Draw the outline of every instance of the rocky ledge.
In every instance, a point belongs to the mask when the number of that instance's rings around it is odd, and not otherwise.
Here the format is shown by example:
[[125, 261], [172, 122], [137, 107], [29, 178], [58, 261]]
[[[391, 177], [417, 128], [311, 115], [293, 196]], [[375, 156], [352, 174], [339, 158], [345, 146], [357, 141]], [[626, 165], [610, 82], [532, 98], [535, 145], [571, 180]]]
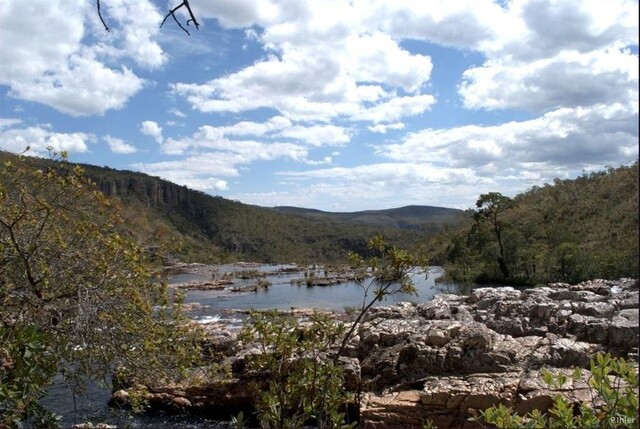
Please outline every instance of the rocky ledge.
[[[438, 427], [476, 427], [467, 418], [475, 412], [502, 403], [522, 412], [538, 409], [546, 411], [555, 393], [540, 378], [539, 371], [543, 366], [553, 372], [567, 372], [574, 366], [588, 368], [589, 361], [599, 350], [637, 362], [639, 335], [639, 296], [637, 280], [622, 279], [617, 281], [596, 280], [573, 285], [559, 283], [523, 290], [508, 287], [475, 289], [470, 296], [439, 295], [432, 301], [417, 306], [407, 303], [372, 309], [348, 345], [344, 361], [349, 387], [359, 386], [362, 391], [360, 409], [362, 428], [421, 427], [428, 418]], [[233, 332], [220, 328], [212, 336], [212, 345], [227, 355], [233, 369], [232, 379], [202, 387], [167, 387], [151, 389], [149, 398], [156, 405], [175, 410], [198, 412], [250, 408], [257, 392], [248, 390], [249, 385], [242, 361], [251, 348], [238, 343]], [[579, 401], [589, 399], [587, 383], [588, 371], [583, 371], [583, 379], [563, 388], [563, 393]], [[127, 392], [121, 391], [114, 394], [122, 400]]]
[[[639, 297], [637, 280], [604, 281], [596, 280], [575, 285], [557, 284], [524, 290], [509, 287], [476, 289], [470, 296], [440, 295], [430, 302], [415, 307], [407, 304], [374, 309], [359, 329], [359, 335], [348, 352], [360, 362], [364, 390], [368, 390], [361, 403], [361, 417], [365, 427], [420, 427], [422, 421], [429, 418], [439, 427], [475, 427], [466, 420], [474, 412], [502, 403], [522, 412], [548, 409], [555, 394], [541, 379], [539, 371], [543, 366], [554, 372], [565, 371], [574, 366], [588, 368], [590, 359], [600, 350], [638, 362], [639, 325], [638, 318]], [[583, 379], [563, 388], [563, 393], [577, 401], [590, 399], [586, 381], [589, 371], [583, 371]]]

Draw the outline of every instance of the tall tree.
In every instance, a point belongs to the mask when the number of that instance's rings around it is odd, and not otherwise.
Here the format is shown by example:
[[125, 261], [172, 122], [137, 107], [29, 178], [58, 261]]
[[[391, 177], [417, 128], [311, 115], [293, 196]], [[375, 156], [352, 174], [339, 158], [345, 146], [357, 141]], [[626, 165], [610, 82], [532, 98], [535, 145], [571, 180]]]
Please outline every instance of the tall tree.
[[481, 223], [488, 222], [492, 228], [497, 240], [499, 250], [499, 254], [496, 259], [502, 274], [506, 278], [512, 277], [505, 261], [505, 247], [503, 241], [503, 233], [506, 225], [502, 218], [503, 213], [515, 206], [512, 199], [497, 192], [491, 192], [486, 194], [482, 194], [476, 203], [477, 210], [474, 214], [474, 218], [477, 223]]
[[165, 285], [155, 279], [142, 251], [127, 239], [117, 208], [85, 178], [80, 167], [70, 167], [64, 160], [47, 169], [37, 168], [25, 157], [0, 164], [0, 427], [16, 427], [22, 419], [47, 419], [48, 412], [37, 404], [56, 373], [62, 373], [70, 383], [80, 389], [91, 378], [109, 380], [117, 367], [141, 381], [167, 379], [190, 366], [198, 355], [199, 332], [191, 328], [179, 308], [174, 306]]

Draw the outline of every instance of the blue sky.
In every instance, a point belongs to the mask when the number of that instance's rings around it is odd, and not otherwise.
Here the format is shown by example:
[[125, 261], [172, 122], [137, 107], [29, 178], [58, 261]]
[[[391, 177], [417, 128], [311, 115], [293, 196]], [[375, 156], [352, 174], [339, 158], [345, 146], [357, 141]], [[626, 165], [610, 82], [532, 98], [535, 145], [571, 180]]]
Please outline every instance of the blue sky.
[[179, 1], [101, 0], [102, 10], [112, 32], [104, 32], [92, 0], [7, 0], [0, 9], [0, 149], [21, 153], [28, 144], [32, 156], [46, 156], [46, 146], [67, 151], [72, 161], [140, 171], [216, 195], [262, 206], [291, 205], [334, 211], [350, 211], [416, 204], [468, 208], [482, 192], [497, 191], [510, 195], [553, 180], [635, 161], [638, 157], [638, 1], [520, 0], [494, 2], [487, 0], [324, 0], [190, 0], [201, 27], [188, 36], [170, 19], [159, 29], [163, 15]]

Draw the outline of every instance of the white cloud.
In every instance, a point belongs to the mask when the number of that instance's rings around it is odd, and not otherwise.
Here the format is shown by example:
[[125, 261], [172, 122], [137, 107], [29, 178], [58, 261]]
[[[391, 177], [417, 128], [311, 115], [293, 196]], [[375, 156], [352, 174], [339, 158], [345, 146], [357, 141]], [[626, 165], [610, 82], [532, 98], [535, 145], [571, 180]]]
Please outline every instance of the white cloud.
[[[159, 175], [166, 179], [197, 189], [206, 190], [216, 189], [223, 190], [219, 177], [236, 177], [240, 175], [239, 168], [258, 161], [290, 160], [303, 163], [307, 162], [308, 152], [307, 148], [298, 144], [283, 142], [263, 142], [252, 140], [230, 140], [224, 136], [226, 130], [209, 126], [202, 126], [192, 136], [183, 138], [168, 138], [162, 142], [162, 151], [169, 155], [188, 155], [180, 160], [163, 162], [139, 163], [133, 166], [138, 169], [149, 174]], [[225, 181], [224, 190], [228, 186]]]
[[379, 28], [396, 38], [402, 38], [424, 40], [443, 45], [461, 48], [475, 48], [490, 35], [497, 19], [503, 15], [503, 10], [498, 4], [489, 0], [458, 0], [454, 1], [442, 0], [425, 1], [403, 0], [386, 1], [382, 0], [359, 0], [354, 2], [357, 13], [367, 27]]
[[492, 32], [478, 45], [488, 60], [480, 67], [475, 67], [465, 71], [460, 90], [465, 106], [472, 108], [503, 109], [522, 109], [535, 112], [546, 112], [563, 107], [589, 106], [604, 103], [627, 102], [638, 98], [638, 57], [627, 48], [638, 44], [638, 1], [617, 0], [609, 2], [570, 0], [560, 2], [536, 0], [517, 0], [509, 3], [503, 14], [498, 14]]
[[[228, 28], [240, 28], [249, 27], [255, 24], [261, 24], [267, 19], [275, 17], [279, 12], [278, 6], [273, 2], [269, 0], [219, 0], [215, 1], [199, 0], [193, 0], [190, 4], [197, 15], [203, 17], [216, 18], [224, 26]], [[281, 7], [284, 8], [289, 5], [295, 7], [295, 2], [283, 2]]]
[[466, 107], [497, 109], [515, 108], [543, 112], [562, 107], [586, 106], [602, 103], [610, 103], [622, 100], [637, 99], [638, 65], [638, 57], [627, 52], [614, 49], [581, 54], [574, 51], [565, 51], [552, 58], [517, 64], [507, 61], [490, 61], [479, 67], [466, 70], [460, 91]]
[[22, 79], [13, 80], [10, 84], [11, 89], [10, 95], [22, 99], [39, 102], [50, 106], [64, 113], [74, 116], [79, 116], [103, 114], [110, 109], [120, 109], [125, 105], [129, 98], [142, 89], [143, 81], [126, 68], [116, 71], [106, 67], [101, 63], [90, 57], [79, 55], [73, 55], [62, 67], [51, 74], [45, 74], [32, 80]]
[[[153, 3], [147, 0], [132, 2], [117, 0], [104, 2], [103, 13], [112, 28], [112, 33], [106, 33], [99, 22], [94, 4], [79, 0], [34, 0], [27, 3], [16, 0], [9, 0], [0, 9], [0, 58], [0, 84], [9, 86], [9, 95], [15, 98], [38, 102], [73, 116], [100, 115], [111, 109], [121, 109], [143, 86], [144, 80], [135, 75], [131, 70], [120, 65], [123, 59], [131, 59], [144, 68], [158, 68], [167, 58], [157, 43], [153, 40], [158, 32], [158, 13]], [[88, 42], [87, 27], [96, 40], [92, 44]]]
[[301, 141], [312, 146], [330, 146], [347, 144], [351, 139], [344, 128], [331, 125], [325, 125], [303, 126], [297, 125], [285, 129], [278, 133], [279, 136]]
[[[155, 40], [160, 31], [159, 25], [163, 17], [152, 2], [145, 0], [132, 1], [122, 0], [112, 0], [104, 2], [103, 15], [110, 23], [109, 25], [117, 27], [111, 32], [114, 33], [115, 43], [120, 45], [120, 55], [131, 58], [138, 64], [146, 68], [153, 69], [160, 67], [166, 62], [167, 57], [160, 46]], [[107, 36], [106, 40], [111, 39]]]
[[292, 122], [287, 118], [280, 116], [274, 116], [264, 122], [242, 121], [230, 126], [220, 127], [216, 128], [220, 131], [221, 135], [234, 136], [254, 136], [258, 137], [267, 135], [284, 129], [292, 126]]
[[554, 111], [532, 120], [506, 123], [493, 126], [481, 126], [471, 125], [446, 129], [429, 129], [410, 134], [401, 143], [379, 146], [379, 153], [397, 161], [418, 162], [436, 162], [452, 167], [479, 168], [489, 165], [499, 166], [501, 170], [512, 168], [526, 169], [525, 165], [568, 166], [575, 170], [593, 164], [616, 164], [629, 159], [629, 155], [637, 154], [638, 118], [638, 105], [633, 103], [627, 105], [619, 104], [607, 105], [603, 104], [587, 108], [565, 108]]
[[307, 160], [306, 159], [305, 164], [312, 165], [329, 165], [333, 163], [333, 159], [331, 156], [327, 156], [320, 160]]
[[174, 108], [169, 109], [169, 113], [181, 118], [186, 118], [187, 116], [187, 115], [178, 109]]
[[142, 122], [139, 127], [139, 131], [143, 134], [153, 137], [157, 143], [162, 144], [164, 140], [162, 133], [163, 131], [162, 127], [158, 123], [154, 121], [147, 120]]
[[227, 162], [233, 161], [233, 157], [217, 156], [217, 154], [203, 154], [196, 156], [188, 157], [182, 160], [151, 163], [136, 163], [131, 166], [138, 170], [151, 175], [159, 176], [174, 183], [186, 186], [192, 189], [204, 191], [219, 191], [228, 189], [228, 182], [220, 177], [231, 177], [239, 175], [237, 169]]
[[129, 154], [137, 152], [137, 148], [134, 146], [126, 143], [121, 139], [115, 138], [108, 135], [103, 138], [107, 143], [111, 151], [115, 153], [122, 154]]
[[482, 50], [492, 59], [503, 57], [515, 62], [529, 62], [544, 58], [552, 58], [566, 50], [583, 53], [601, 50], [613, 46], [621, 46], [638, 45], [638, 2], [633, 0], [613, 0], [605, 2], [594, 0], [567, 0], [559, 1], [537, 0], [517, 0], [509, 3], [502, 14], [496, 14], [490, 37], [485, 38], [480, 45]]
[[[268, 52], [267, 56], [240, 70], [202, 84], [177, 83], [172, 86], [174, 93], [183, 97], [195, 108], [205, 112], [243, 112], [267, 107], [292, 120], [315, 121], [327, 121], [337, 117], [375, 121], [398, 120], [400, 115], [422, 113], [434, 102], [433, 97], [422, 93], [430, 77], [433, 65], [429, 56], [412, 53], [401, 47], [398, 41], [387, 34], [361, 25], [358, 8], [344, 1], [315, 2], [311, 1], [277, 3], [257, 2], [250, 9], [247, 2], [232, 5], [226, 2], [214, 5], [202, 2], [199, 7], [206, 16], [216, 16], [224, 25], [235, 26], [258, 24], [264, 26], [264, 31], [258, 38]], [[396, 97], [402, 97], [410, 96], [421, 105], [421, 109], [389, 109], [396, 106]]]
[[386, 134], [388, 130], [400, 130], [404, 128], [406, 124], [399, 122], [395, 123], [393, 123], [388, 125], [380, 124], [378, 124], [374, 126], [369, 126], [368, 129], [373, 132], [377, 133]]
[[[180, 152], [190, 147], [212, 147], [213, 142], [218, 140], [223, 141], [234, 141], [238, 138], [251, 136], [273, 141], [278, 139], [282, 140], [287, 139], [293, 140], [297, 143], [318, 147], [323, 146], [337, 146], [347, 144], [350, 140], [349, 132], [342, 127], [331, 125], [295, 125], [287, 118], [280, 116], [274, 116], [263, 122], [243, 121], [227, 126], [202, 126], [192, 139], [168, 139], [163, 149], [175, 153]], [[151, 136], [154, 132], [161, 135], [161, 128], [158, 132], [153, 125], [149, 124], [145, 132]], [[226, 140], [231, 138], [235, 140]]]
[[418, 95], [416, 96], [408, 96], [393, 98], [386, 102], [378, 104], [370, 108], [364, 109], [353, 116], [354, 119], [359, 120], [371, 121], [376, 124], [383, 122], [390, 122], [397, 121], [404, 118], [418, 115], [430, 109], [435, 102], [435, 98], [431, 95]]
[[287, 179], [284, 185], [288, 191], [261, 193], [235, 193], [229, 196], [250, 203], [269, 206], [280, 205], [292, 205], [322, 208], [332, 210], [363, 210], [375, 208], [387, 208], [410, 204], [431, 204], [451, 207], [460, 205], [460, 200], [470, 204], [478, 189], [491, 186], [494, 182], [486, 178], [476, 176], [471, 169], [450, 169], [437, 167], [430, 164], [406, 163], [376, 163], [347, 168], [343, 167], [335, 167], [299, 172], [280, 172], [279, 174]]
[[21, 123], [23, 121], [22, 120], [15, 118], [4, 118], [0, 117], [0, 130], [4, 128], [12, 127], [13, 126]]
[[21, 153], [28, 147], [31, 149], [24, 154], [35, 156], [47, 156], [49, 147], [55, 152], [59, 153], [63, 151], [70, 153], [80, 153], [88, 151], [87, 143], [96, 141], [95, 136], [89, 134], [77, 132], [75, 133], [60, 133], [52, 131], [50, 126], [46, 124], [22, 128], [9, 128], [4, 130], [0, 128], [0, 149], [16, 153]]

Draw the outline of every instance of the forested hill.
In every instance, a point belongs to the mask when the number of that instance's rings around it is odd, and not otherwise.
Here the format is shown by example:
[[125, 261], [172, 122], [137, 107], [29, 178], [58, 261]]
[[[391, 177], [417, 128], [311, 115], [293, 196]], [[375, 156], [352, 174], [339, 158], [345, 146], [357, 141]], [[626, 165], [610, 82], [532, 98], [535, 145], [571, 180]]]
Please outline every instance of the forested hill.
[[[533, 188], [511, 199], [496, 194], [486, 195], [484, 203], [473, 218], [469, 212], [465, 226], [449, 229], [432, 242], [432, 246], [440, 249], [440, 262], [446, 264], [450, 276], [457, 279], [515, 282], [578, 281], [594, 278], [638, 277], [639, 202], [638, 162], [631, 165], [583, 175], [574, 180], [556, 180], [551, 184]], [[496, 218], [502, 244], [505, 267], [511, 278], [505, 279], [499, 263], [500, 247], [495, 226], [481, 211], [494, 210], [499, 206], [503, 206]]]
[[[323, 218], [317, 219], [282, 213], [266, 208], [245, 204], [220, 197], [216, 197], [145, 174], [88, 165], [81, 166], [102, 192], [121, 201], [128, 228], [138, 241], [146, 246], [168, 248], [180, 258], [195, 261], [250, 260], [265, 262], [344, 262], [349, 251], [366, 252], [366, 242], [377, 233], [383, 234], [391, 243], [408, 248], [420, 242], [424, 236], [387, 225], [358, 224], [338, 219]], [[35, 158], [25, 160], [38, 166], [50, 165], [51, 161]], [[422, 223], [427, 224], [432, 221], [440, 223], [442, 218], [425, 216]], [[12, 154], [0, 152], [0, 159], [15, 158]], [[435, 228], [431, 222], [429, 229]]]
[[445, 224], [453, 224], [459, 221], [464, 212], [456, 209], [428, 206], [419, 206], [413, 205], [398, 208], [382, 210], [371, 210], [351, 212], [330, 212], [296, 207], [282, 206], [274, 207], [272, 210], [282, 213], [299, 215], [312, 219], [345, 222], [360, 225], [369, 225], [379, 227], [386, 227], [422, 231], [426, 230], [437, 231]]

